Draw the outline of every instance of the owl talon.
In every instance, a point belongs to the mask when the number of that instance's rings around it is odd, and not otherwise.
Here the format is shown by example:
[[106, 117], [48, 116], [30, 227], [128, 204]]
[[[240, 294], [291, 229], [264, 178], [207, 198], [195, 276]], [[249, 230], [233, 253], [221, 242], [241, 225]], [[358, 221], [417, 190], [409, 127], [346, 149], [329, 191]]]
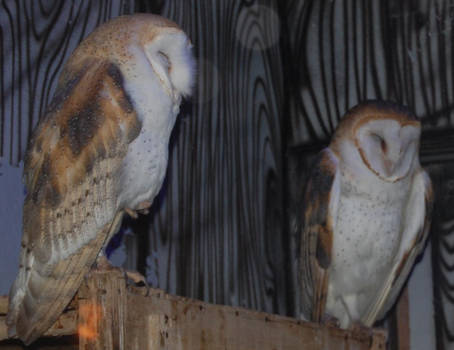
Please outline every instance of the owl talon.
[[140, 213], [145, 215], [149, 213], [149, 208], [151, 207], [152, 203], [153, 202], [148, 201], [144, 201], [140, 203], [139, 204], [136, 209], [136, 211]]
[[360, 322], [353, 322], [350, 328], [352, 335], [358, 337], [358, 338], [363, 337], [366, 335], [370, 337], [374, 336], [371, 328], [366, 326]]
[[121, 267], [117, 267], [112, 265], [105, 255], [101, 254], [103, 255], [99, 255], [96, 261], [96, 265], [93, 270], [98, 271], [110, 271], [115, 270], [120, 271], [123, 275], [127, 283], [131, 281], [135, 286], [140, 287], [144, 286], [146, 288], [146, 292], [145, 296], [149, 295], [149, 290], [150, 288], [147, 282], [145, 277], [140, 273], [136, 271], [127, 270]]
[[140, 203], [139, 203], [136, 209], [137, 210], [142, 210], [140, 211], [147, 210], [151, 207], [152, 203], [153, 202], [148, 201], [144, 201]]
[[147, 215], [149, 212], [149, 210], [147, 209], [138, 209], [137, 212], [143, 215]]
[[110, 262], [104, 254], [102, 251], [97, 258], [96, 261], [94, 269], [97, 270], [101, 270], [106, 271], [111, 270], [116, 268], [110, 263]]
[[126, 208], [124, 209], [126, 213], [134, 219], [137, 219], [138, 217], [138, 215], [136, 211], [132, 209], [128, 208]]
[[140, 203], [139, 203], [135, 209], [127, 208], [124, 209], [126, 213], [130, 215], [132, 218], [136, 219], [138, 218], [138, 214], [143, 214], [145, 215], [149, 213], [149, 208], [151, 207], [152, 203], [153, 202], [148, 201], [144, 201]]
[[321, 319], [321, 323], [330, 327], [340, 328], [340, 323], [338, 318], [335, 317], [328, 314], [324, 314]]
[[140, 287], [145, 287], [146, 289], [145, 296], [148, 296], [149, 294], [150, 287], [147, 282], [145, 277], [140, 273], [136, 271], [124, 270], [123, 268], [122, 272], [123, 271], [125, 278], [126, 281], [132, 281], [135, 286]]

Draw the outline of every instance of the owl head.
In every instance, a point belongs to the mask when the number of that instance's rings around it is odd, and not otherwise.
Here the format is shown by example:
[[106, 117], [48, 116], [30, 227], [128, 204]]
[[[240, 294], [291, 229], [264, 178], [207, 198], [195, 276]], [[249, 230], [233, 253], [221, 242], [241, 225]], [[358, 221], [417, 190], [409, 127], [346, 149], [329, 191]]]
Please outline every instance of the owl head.
[[[192, 43], [182, 29], [175, 23], [165, 18], [151, 14], [135, 14], [135, 15], [118, 17], [99, 27], [88, 36], [79, 46], [72, 55], [66, 66], [71, 67], [77, 66], [79, 61], [92, 57], [110, 60], [118, 66], [126, 79], [133, 79], [134, 72], [133, 65], [143, 62], [143, 67], [148, 66], [152, 75], [156, 75], [159, 80], [157, 83], [162, 86], [170, 97], [190, 96], [194, 83], [195, 60], [192, 51]], [[62, 78], [66, 76], [63, 71]]]
[[409, 109], [392, 102], [371, 100], [363, 102], [349, 110], [338, 126], [331, 141], [330, 148], [338, 154], [342, 160], [359, 172], [363, 171], [370, 172], [386, 182], [395, 182], [406, 176], [415, 166], [419, 166], [418, 152], [421, 129], [420, 123]]

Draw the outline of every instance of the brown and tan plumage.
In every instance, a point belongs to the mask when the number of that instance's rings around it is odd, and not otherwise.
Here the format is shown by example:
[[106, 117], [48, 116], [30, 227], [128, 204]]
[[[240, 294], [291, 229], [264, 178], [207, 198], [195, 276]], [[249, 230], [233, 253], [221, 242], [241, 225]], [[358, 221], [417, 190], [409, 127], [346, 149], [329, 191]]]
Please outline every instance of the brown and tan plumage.
[[301, 271], [302, 275], [301, 278], [304, 284], [302, 291], [302, 301], [303, 313], [310, 316], [310, 320], [320, 321], [324, 314], [327, 292], [328, 274], [327, 272], [331, 263], [332, 237], [333, 224], [329, 211], [330, 194], [335, 175], [335, 161], [331, 160], [328, 152], [321, 152], [315, 162], [317, 167], [314, 167], [309, 180], [306, 186], [304, 201], [306, 208], [304, 212], [304, 222], [305, 228], [301, 244], [301, 262], [303, 265]]
[[422, 251], [428, 235], [433, 203], [433, 195], [430, 179], [419, 163], [418, 157], [420, 124], [409, 110], [391, 102], [367, 101], [350, 110], [338, 126], [329, 146], [321, 152], [316, 160], [306, 186], [303, 214], [304, 223], [301, 235], [300, 277], [302, 310], [303, 317], [317, 322], [326, 321], [333, 317], [339, 321], [341, 327], [347, 328], [357, 324], [372, 326], [375, 321], [382, 318], [394, 303], [411, 270], [416, 258]]
[[194, 64], [188, 38], [174, 23], [154, 15], [137, 15], [118, 18], [100, 27], [85, 40], [73, 54], [63, 70], [56, 92], [48, 111], [35, 130], [25, 159], [24, 178], [27, 191], [23, 215], [23, 236], [21, 246], [19, 275], [11, 289], [7, 323], [10, 336], [18, 336], [28, 345], [49, 328], [70, 301], [107, 241], [118, 229], [124, 212], [143, 208], [142, 203], [151, 203], [162, 183], [167, 162], [167, 145], [182, 95], [187, 95], [191, 89]]

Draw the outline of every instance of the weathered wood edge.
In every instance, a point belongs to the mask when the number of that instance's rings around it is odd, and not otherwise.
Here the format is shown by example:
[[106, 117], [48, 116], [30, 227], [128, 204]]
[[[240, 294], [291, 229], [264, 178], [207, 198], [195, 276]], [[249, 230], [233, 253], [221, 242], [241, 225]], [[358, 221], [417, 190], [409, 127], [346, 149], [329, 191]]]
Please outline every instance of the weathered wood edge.
[[[223, 305], [216, 305], [184, 297], [176, 296], [168, 294], [161, 290], [150, 288], [145, 297], [146, 288], [132, 287], [127, 287], [127, 298], [135, 300], [139, 303], [145, 303], [148, 305], [156, 305], [163, 302], [171, 302], [186, 308], [186, 307], [197, 308], [201, 310], [208, 309], [215, 309], [225, 313], [235, 313], [240, 319], [267, 324], [278, 324], [283, 327], [304, 329], [309, 330], [322, 330], [330, 334], [330, 337], [337, 338], [341, 341], [348, 339], [370, 344], [369, 349], [385, 349], [387, 335], [385, 331], [380, 329], [373, 329], [369, 332], [353, 332], [326, 325], [321, 325], [292, 318], [243, 308]], [[66, 335], [73, 335], [77, 334], [78, 326], [78, 300], [84, 300], [86, 297], [87, 289], [86, 286], [79, 291], [78, 295], [56, 322], [45, 334], [46, 337], [56, 337]], [[5, 321], [7, 310], [8, 298], [5, 296], [0, 296], [0, 341], [7, 339], [7, 333]]]
[[[45, 336], [56, 337], [66, 335], [73, 335], [77, 333], [77, 312], [77, 303], [73, 301], [55, 323], [45, 334]], [[0, 296], [0, 341], [8, 339], [6, 323], [5, 323], [8, 306], [8, 296]]]

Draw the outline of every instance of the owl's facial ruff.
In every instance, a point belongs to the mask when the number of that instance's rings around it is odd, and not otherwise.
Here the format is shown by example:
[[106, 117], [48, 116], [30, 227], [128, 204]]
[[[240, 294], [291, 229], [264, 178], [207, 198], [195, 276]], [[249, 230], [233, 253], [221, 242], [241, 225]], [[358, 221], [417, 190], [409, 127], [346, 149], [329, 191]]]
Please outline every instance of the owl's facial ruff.
[[388, 182], [395, 182], [406, 176], [412, 168], [414, 164], [419, 146], [419, 140], [421, 131], [419, 122], [415, 121], [410, 121], [405, 123], [389, 118], [390, 119], [368, 120], [364, 120], [357, 126], [354, 139], [355, 144], [363, 162], [371, 171], [381, 179]]
[[182, 96], [189, 96], [194, 84], [194, 78], [195, 62], [191, 52], [192, 45], [185, 34], [179, 30], [174, 28], [161, 29], [161, 33], [155, 36], [152, 41], [144, 43], [144, 52], [153, 70], [159, 78], [162, 86], [171, 99], [178, 102]]

